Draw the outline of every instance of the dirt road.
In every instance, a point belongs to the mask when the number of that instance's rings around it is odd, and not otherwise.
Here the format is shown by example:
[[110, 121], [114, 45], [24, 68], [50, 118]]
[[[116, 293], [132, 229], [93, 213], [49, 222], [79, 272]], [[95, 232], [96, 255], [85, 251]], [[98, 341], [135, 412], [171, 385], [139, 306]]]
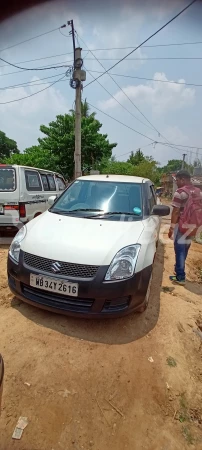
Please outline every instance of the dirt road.
[[[5, 377], [2, 415], [0, 419], [0, 450], [18, 449], [23, 450], [125, 450], [175, 450], [202, 449], [202, 342], [199, 336], [193, 332], [202, 321], [202, 287], [199, 283], [202, 264], [202, 246], [193, 243], [188, 262], [188, 281], [186, 287], [174, 286], [167, 279], [173, 268], [173, 253], [172, 242], [164, 247], [160, 243], [155, 264], [150, 302], [147, 311], [141, 315], [132, 315], [122, 319], [103, 321], [90, 321], [68, 318], [42, 311], [22, 303], [11, 295], [7, 286], [6, 273], [7, 248], [0, 248], [0, 350], [5, 360]], [[29, 423], [20, 441], [12, 441], [12, 434], [19, 416], [26, 416]]]

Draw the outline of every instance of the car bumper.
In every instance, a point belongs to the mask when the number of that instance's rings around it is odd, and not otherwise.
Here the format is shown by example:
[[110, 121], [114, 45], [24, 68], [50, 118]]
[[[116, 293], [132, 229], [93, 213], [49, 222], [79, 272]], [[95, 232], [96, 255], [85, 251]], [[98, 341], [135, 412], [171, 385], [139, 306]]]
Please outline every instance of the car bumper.
[[[101, 266], [98, 271], [95, 277], [90, 279], [63, 277], [34, 269], [29, 267], [24, 264], [23, 252], [21, 252], [19, 265], [15, 264], [12, 259], [8, 256], [8, 280], [9, 286], [13, 294], [23, 301], [40, 308], [66, 315], [80, 317], [92, 318], [118, 317], [126, 315], [133, 311], [137, 311], [143, 306], [152, 270], [152, 265], [137, 273], [128, 280], [122, 280], [114, 282], [103, 282], [108, 266]], [[61, 279], [79, 284], [78, 297], [73, 297], [57, 294], [36, 288], [30, 286], [30, 273]]]

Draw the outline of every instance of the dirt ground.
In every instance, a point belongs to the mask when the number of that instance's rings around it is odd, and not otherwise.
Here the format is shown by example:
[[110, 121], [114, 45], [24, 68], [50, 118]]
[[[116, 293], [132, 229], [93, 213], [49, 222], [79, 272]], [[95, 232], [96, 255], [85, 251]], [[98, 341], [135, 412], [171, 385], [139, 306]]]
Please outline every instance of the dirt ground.
[[[0, 420], [0, 450], [107, 450], [173, 450], [202, 449], [202, 340], [194, 331], [200, 328], [202, 320], [202, 289], [200, 268], [202, 267], [202, 246], [193, 242], [187, 265], [187, 283], [185, 287], [172, 285], [167, 278], [174, 268], [173, 243], [164, 246], [160, 243], [156, 259], [149, 306], [146, 312], [141, 315], [134, 314], [122, 319], [102, 321], [89, 321], [69, 318], [42, 311], [14, 299], [7, 286], [6, 269], [7, 247], [0, 246], [0, 349], [5, 361], [5, 376], [2, 414]], [[12, 434], [20, 415], [28, 418], [28, 425], [19, 441], [12, 440]]]

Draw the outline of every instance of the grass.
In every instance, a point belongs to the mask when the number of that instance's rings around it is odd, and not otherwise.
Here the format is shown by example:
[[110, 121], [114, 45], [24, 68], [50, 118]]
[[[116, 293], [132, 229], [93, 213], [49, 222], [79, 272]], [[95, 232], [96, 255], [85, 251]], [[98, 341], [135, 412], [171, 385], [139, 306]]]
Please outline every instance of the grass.
[[189, 445], [190, 443], [190, 445], [194, 443], [194, 439], [189, 428], [186, 426], [185, 425], [182, 429], [182, 433], [188, 443]]
[[177, 365], [177, 364], [176, 360], [172, 357], [168, 356], [166, 360], [168, 365], [170, 366], [168, 367], [176, 367]]

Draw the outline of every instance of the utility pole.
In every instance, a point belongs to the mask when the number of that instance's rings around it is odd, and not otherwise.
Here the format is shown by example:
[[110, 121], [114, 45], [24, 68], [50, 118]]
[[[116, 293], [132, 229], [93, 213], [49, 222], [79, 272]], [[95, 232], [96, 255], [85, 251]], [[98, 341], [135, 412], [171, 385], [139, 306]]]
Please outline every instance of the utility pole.
[[183, 154], [182, 167], [183, 170], [184, 168], [185, 162], [185, 158], [187, 155], [188, 154]]
[[74, 169], [75, 178], [79, 178], [82, 174], [81, 163], [81, 101], [82, 81], [86, 81], [86, 72], [82, 68], [83, 64], [83, 60], [81, 56], [81, 47], [75, 48], [75, 32], [74, 27], [73, 20], [67, 22], [71, 26], [71, 30], [70, 34], [72, 35], [73, 46], [74, 58], [73, 75], [70, 81], [71, 87], [75, 89], [75, 142], [74, 159], [74, 163], [75, 171]]

